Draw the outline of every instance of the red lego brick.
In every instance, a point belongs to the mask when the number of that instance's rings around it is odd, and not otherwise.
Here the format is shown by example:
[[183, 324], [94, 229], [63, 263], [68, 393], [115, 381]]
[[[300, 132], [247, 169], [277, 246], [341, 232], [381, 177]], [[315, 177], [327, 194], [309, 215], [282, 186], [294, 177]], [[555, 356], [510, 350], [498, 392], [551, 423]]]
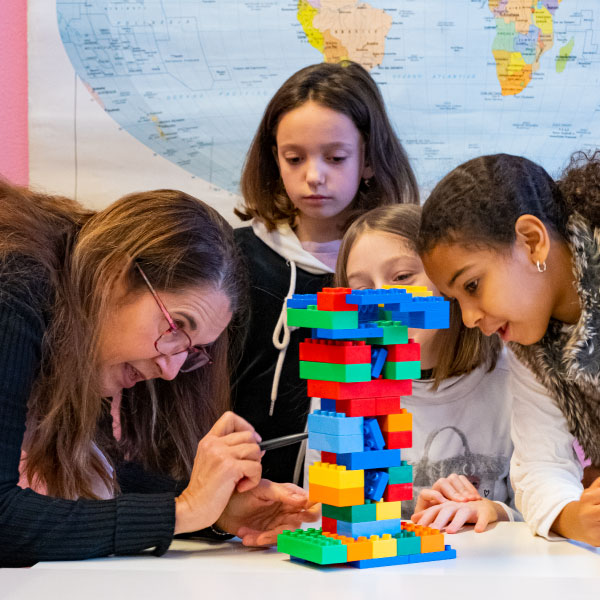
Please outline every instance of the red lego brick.
[[355, 382], [349, 383], [313, 380], [307, 380], [307, 395], [310, 397], [318, 397], [339, 400], [361, 398], [372, 398], [396, 396], [408, 396], [412, 394], [412, 380], [394, 380], [378, 379], [365, 382]]
[[412, 448], [412, 429], [407, 431], [389, 432], [382, 432], [385, 442], [387, 449]]
[[333, 363], [338, 364], [363, 364], [371, 362], [371, 346], [362, 341], [349, 341], [327, 340], [307, 338], [299, 346], [300, 361]]
[[401, 401], [400, 397], [383, 397], [379, 398], [376, 398], [376, 415], [389, 415], [398, 413], [402, 410], [401, 407]]
[[419, 361], [420, 359], [420, 344], [415, 342], [410, 338], [407, 344], [397, 344], [385, 346], [388, 351], [387, 361], [392, 362]]
[[353, 291], [349, 288], [323, 288], [323, 291], [317, 293], [317, 306], [318, 310], [341, 311], [358, 311], [358, 305], [348, 305], [346, 302], [346, 296]]
[[337, 520], [335, 519], [323, 516], [322, 519], [322, 531], [325, 532], [337, 534]]
[[337, 457], [336, 453], [329, 452], [325, 451], [321, 451], [321, 462], [324, 462], [332, 464], [337, 464], [336, 461], [336, 457]]
[[383, 499], [387, 502], [402, 501], [407, 500], [411, 500], [413, 495], [413, 490], [412, 483], [406, 483], [404, 484], [388, 484], [383, 495]]
[[401, 397], [384, 397], [382, 398], [360, 398], [341, 400], [335, 400], [335, 411], [339, 413], [343, 413], [348, 417], [367, 417], [391, 415], [400, 413], [401, 409]]

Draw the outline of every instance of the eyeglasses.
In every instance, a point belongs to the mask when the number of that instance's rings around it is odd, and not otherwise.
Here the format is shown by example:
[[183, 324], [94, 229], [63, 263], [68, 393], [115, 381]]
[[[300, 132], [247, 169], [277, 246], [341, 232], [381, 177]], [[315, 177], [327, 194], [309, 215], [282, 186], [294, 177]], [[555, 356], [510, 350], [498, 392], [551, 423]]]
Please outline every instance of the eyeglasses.
[[135, 264], [140, 273], [163, 314], [169, 325], [169, 329], [159, 336], [154, 344], [156, 351], [165, 356], [170, 356], [184, 352], [187, 352], [188, 356], [181, 367], [179, 372], [189, 372], [199, 368], [208, 364], [212, 364], [212, 360], [207, 348], [211, 345], [203, 346], [194, 346], [188, 334], [182, 329], [177, 326], [148, 279], [146, 275], [138, 263]]

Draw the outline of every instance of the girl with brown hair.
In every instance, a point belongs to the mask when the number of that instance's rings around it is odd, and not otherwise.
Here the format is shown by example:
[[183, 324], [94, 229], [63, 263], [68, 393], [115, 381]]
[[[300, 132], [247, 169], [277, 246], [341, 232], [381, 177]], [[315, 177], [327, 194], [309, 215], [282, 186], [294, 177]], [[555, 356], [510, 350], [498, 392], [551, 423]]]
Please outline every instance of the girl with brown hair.
[[[420, 344], [421, 378], [413, 381], [413, 394], [402, 399], [403, 405], [413, 416], [413, 448], [403, 449], [403, 459], [413, 465], [415, 494], [420, 492], [417, 502], [402, 502], [403, 516], [421, 524], [456, 532], [466, 523], [475, 523], [475, 531], [484, 531], [488, 523], [498, 520], [517, 520], [521, 518], [510, 505], [514, 504], [509, 477], [509, 464], [512, 451], [510, 436], [510, 397], [508, 389], [508, 373], [498, 337], [486, 338], [480, 331], [467, 329], [462, 323], [459, 307], [453, 302], [450, 309], [450, 327], [444, 330], [426, 329], [409, 329], [409, 336]], [[337, 286], [359, 289], [398, 285], [425, 286], [435, 293], [439, 293], [426, 274], [416, 250], [421, 214], [421, 207], [400, 205], [377, 208], [359, 217], [346, 232], [340, 250], [336, 272]]]
[[[248, 337], [234, 381], [234, 405], [237, 412], [249, 420], [264, 438], [304, 431], [309, 404], [305, 385], [298, 377], [298, 344], [304, 334], [286, 326], [286, 299], [297, 293], [314, 293], [330, 283], [342, 234], [355, 217], [379, 205], [418, 202], [418, 189], [407, 156], [389, 121], [381, 94], [369, 73], [357, 63], [345, 61], [340, 63], [321, 63], [301, 69], [284, 83], [269, 102], [248, 153], [241, 180], [244, 203], [235, 213], [244, 220], [251, 220], [251, 226], [235, 230], [236, 241], [248, 263], [251, 281], [251, 314]], [[303, 454], [296, 445], [267, 453], [263, 462], [266, 475], [278, 481], [298, 481], [302, 471]]]
[[158, 555], [167, 549], [174, 533], [184, 533], [212, 527], [243, 536], [246, 543], [271, 542], [279, 525], [297, 524], [306, 519], [306, 498], [296, 489], [261, 480], [259, 437], [247, 422], [227, 410], [229, 390], [228, 342], [237, 336], [244, 299], [238, 257], [230, 227], [212, 208], [181, 192], [164, 190], [128, 195], [100, 212], [87, 211], [71, 200], [35, 193], [0, 182], [0, 527], [0, 566], [24, 566], [40, 560], [73, 559], [138, 552], [152, 547]]

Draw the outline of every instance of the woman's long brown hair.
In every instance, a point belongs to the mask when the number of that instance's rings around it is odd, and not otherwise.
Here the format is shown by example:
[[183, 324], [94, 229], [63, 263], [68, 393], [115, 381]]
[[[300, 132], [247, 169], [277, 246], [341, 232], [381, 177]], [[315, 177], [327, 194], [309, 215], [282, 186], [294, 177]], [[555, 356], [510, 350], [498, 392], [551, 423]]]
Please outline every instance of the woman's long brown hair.
[[[50, 495], [64, 498], [95, 497], [91, 484], [97, 473], [111, 489], [118, 490], [92, 446], [95, 442], [108, 457], [119, 455], [140, 463], [143, 467], [181, 479], [190, 475], [198, 441], [229, 404], [228, 339], [239, 330], [244, 284], [230, 226], [217, 212], [192, 196], [169, 189], [129, 195], [96, 214], [65, 198], [44, 195], [0, 183], [0, 262], [16, 254], [31, 258], [40, 268], [34, 276], [47, 278], [55, 294], [50, 309], [53, 317], [43, 340], [41, 369], [29, 398], [26, 442], [28, 480], [44, 483]], [[172, 381], [143, 382], [128, 391], [122, 401], [122, 438], [117, 446], [99, 431], [98, 423], [108, 404], [100, 396], [98, 349], [102, 326], [110, 316], [116, 284], [125, 284], [132, 294], [145, 288], [134, 265], [138, 261], [158, 291], [180, 291], [195, 285], [222, 290], [230, 300], [234, 318], [228, 329], [212, 347], [213, 365], [178, 377]]]

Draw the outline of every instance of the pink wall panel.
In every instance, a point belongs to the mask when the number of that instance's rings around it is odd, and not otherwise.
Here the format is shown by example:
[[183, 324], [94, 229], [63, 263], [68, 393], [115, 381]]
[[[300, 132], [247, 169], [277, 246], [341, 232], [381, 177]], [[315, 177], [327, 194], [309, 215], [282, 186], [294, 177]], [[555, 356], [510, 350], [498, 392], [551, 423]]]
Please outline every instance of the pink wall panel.
[[0, 175], [14, 183], [25, 185], [28, 183], [28, 145], [27, 46], [27, 0], [12, 0], [2, 3], [2, 16], [0, 20]]

